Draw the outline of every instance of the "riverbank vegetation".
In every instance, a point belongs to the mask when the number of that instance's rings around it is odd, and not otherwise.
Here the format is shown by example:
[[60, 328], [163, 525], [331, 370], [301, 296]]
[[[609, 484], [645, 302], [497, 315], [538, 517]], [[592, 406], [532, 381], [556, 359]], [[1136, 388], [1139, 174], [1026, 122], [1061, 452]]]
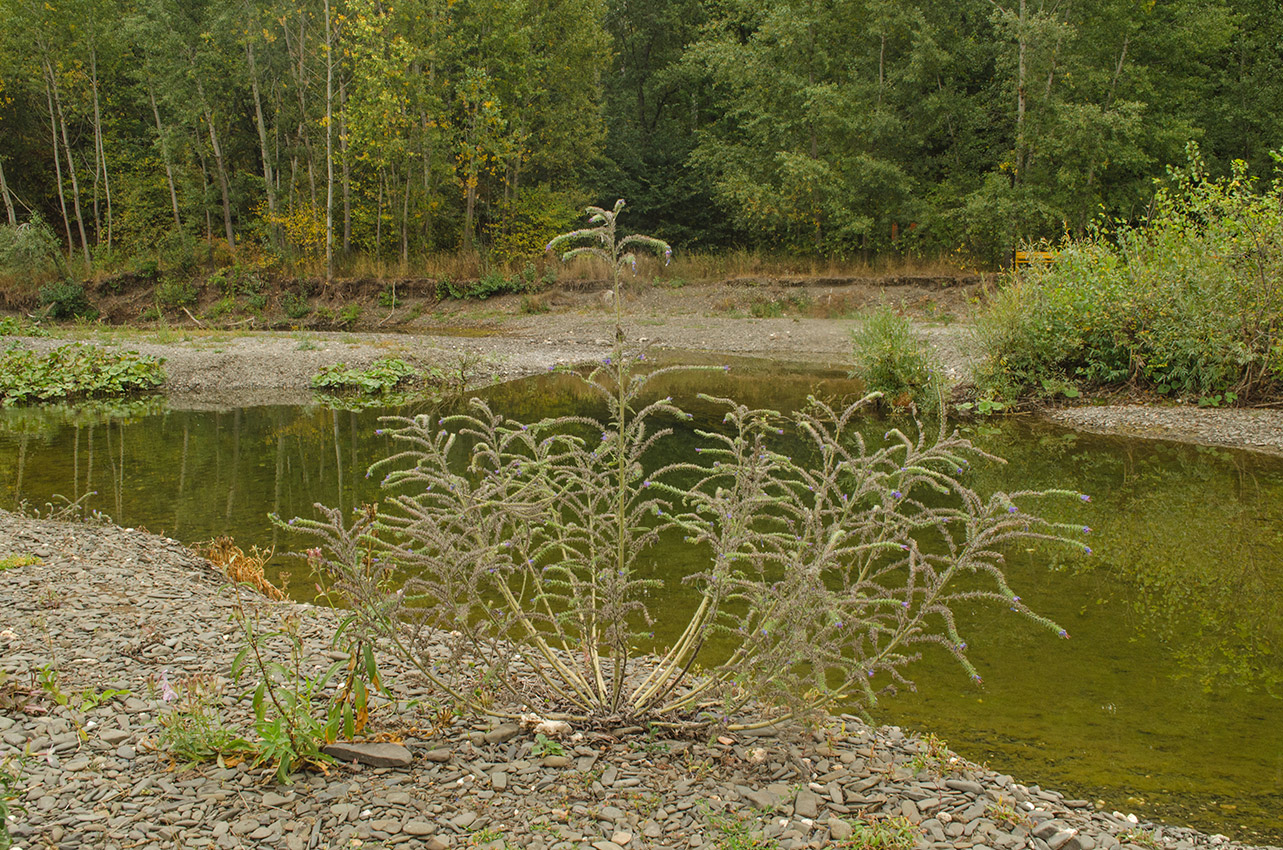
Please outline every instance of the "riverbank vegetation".
[[1172, 181], [1156, 193], [1151, 214], [1142, 223], [1093, 228], [1082, 238], [1065, 239], [1054, 262], [1035, 265], [999, 290], [977, 320], [976, 335], [984, 357], [975, 374], [981, 395], [1006, 401], [1029, 396], [1079, 395], [1080, 390], [1125, 387], [1211, 405], [1277, 398], [1283, 387], [1283, 177], [1259, 192], [1244, 162], [1235, 162], [1229, 177], [1212, 179], [1195, 148], [1186, 168], [1172, 172]]
[[161, 362], [156, 358], [131, 352], [109, 352], [96, 347], [76, 344], [58, 347], [43, 354], [21, 349], [11, 349], [0, 355], [0, 403], [5, 405], [118, 395], [155, 389], [163, 383], [164, 374]]
[[51, 225], [73, 279], [123, 272], [145, 276], [241, 263], [303, 276], [417, 276], [477, 280], [493, 267], [517, 270], [540, 255], [547, 238], [569, 226], [582, 202], [629, 197], [636, 225], [693, 251], [765, 250], [840, 262], [902, 256], [994, 264], [1025, 240], [1084, 233], [1098, 215], [1135, 221], [1145, 214], [1157, 178], [1191, 137], [1200, 140], [1212, 173], [1225, 173], [1236, 156], [1261, 176], [1283, 129], [1283, 76], [1278, 73], [1279, 16], [1255, 0], [1180, 0], [1142, 6], [1106, 0], [1050, 7], [974, 0], [951, 4], [857, 0], [826, 3], [584, 0], [373, 3], [366, 0], [177, 5], [159, 0], [71, 0], [52, 4], [7, 0], [0, 8], [0, 224], [19, 225], [38, 215]]

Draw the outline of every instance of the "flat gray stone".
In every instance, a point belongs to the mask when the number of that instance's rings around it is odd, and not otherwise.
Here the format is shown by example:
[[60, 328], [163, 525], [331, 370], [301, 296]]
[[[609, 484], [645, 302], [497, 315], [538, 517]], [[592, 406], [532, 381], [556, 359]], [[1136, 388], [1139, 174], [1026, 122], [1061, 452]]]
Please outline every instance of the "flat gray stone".
[[433, 827], [430, 823], [420, 820], [409, 820], [401, 826], [401, 831], [408, 835], [417, 836], [422, 836], [427, 835], [433, 832]]
[[341, 762], [356, 762], [375, 767], [407, 767], [411, 764], [412, 756], [409, 750], [398, 744], [384, 743], [336, 742], [323, 748], [323, 752]]
[[520, 728], [517, 724], [506, 723], [498, 726], [485, 733], [484, 738], [485, 742], [490, 744], [505, 743], [515, 737], [520, 732]]

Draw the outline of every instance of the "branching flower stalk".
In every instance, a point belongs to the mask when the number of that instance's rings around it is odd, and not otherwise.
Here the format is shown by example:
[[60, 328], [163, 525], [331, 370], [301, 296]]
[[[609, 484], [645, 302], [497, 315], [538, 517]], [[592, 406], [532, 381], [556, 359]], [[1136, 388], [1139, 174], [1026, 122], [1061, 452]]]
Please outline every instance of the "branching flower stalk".
[[[589, 208], [594, 226], [554, 239], [549, 249], [589, 240], [562, 257], [590, 253], [609, 262], [616, 299], [616, 341], [612, 355], [594, 368], [574, 373], [605, 406], [605, 416], [571, 415], [525, 423], [507, 418], [476, 398], [462, 414], [386, 419], [398, 452], [372, 466], [388, 495], [381, 509], [360, 511], [351, 525], [328, 509], [323, 520], [293, 522], [322, 537], [323, 567], [339, 576], [356, 628], [390, 646], [460, 706], [502, 717], [533, 709], [546, 717], [599, 722], [756, 726], [843, 704], [872, 704], [880, 691], [910, 684], [905, 672], [925, 644], [942, 645], [977, 682], [953, 613], [958, 605], [990, 600], [1062, 636], [1068, 634], [1024, 605], [1005, 580], [1002, 554], [1020, 541], [1049, 541], [1087, 549], [1078, 539], [1084, 528], [1045, 520], [1030, 510], [1038, 498], [1086, 498], [1066, 491], [979, 494], [966, 483], [972, 461], [997, 461], [955, 433], [890, 430], [875, 440], [860, 432], [876, 394], [839, 407], [815, 401], [792, 417], [705, 397], [727, 409], [722, 429], [696, 431], [703, 444], [692, 457], [662, 466], [651, 460], [655, 446], [671, 437], [670, 423], [693, 418], [647, 386], [674, 368], [639, 371], [642, 354], [626, 354], [618, 292], [620, 272], [639, 246], [669, 253], [665, 243], [644, 237], [615, 238], [620, 202], [613, 211]], [[681, 581], [697, 601], [677, 639], [651, 656], [634, 648], [655, 642], [654, 592], [663, 584], [641, 559], [657, 541], [679, 535], [708, 560]]]

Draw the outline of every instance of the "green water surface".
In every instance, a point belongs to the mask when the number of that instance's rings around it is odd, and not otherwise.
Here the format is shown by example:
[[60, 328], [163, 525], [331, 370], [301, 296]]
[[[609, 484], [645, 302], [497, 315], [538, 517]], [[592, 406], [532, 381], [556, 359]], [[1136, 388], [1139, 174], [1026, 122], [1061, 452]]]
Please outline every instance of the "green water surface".
[[[1056, 506], [1060, 518], [1091, 527], [1092, 555], [1017, 551], [1010, 554], [1009, 579], [1017, 594], [1071, 632], [1067, 642], [1001, 608], [963, 611], [960, 623], [985, 685], [973, 686], [950, 659], [926, 657], [913, 673], [919, 688], [883, 700], [876, 719], [938, 734], [963, 755], [1019, 778], [1118, 808], [1259, 842], [1283, 839], [1283, 461], [1249, 453], [1080, 434], [1039, 424], [1002, 422], [969, 426], [972, 439], [1010, 462], [976, 470], [977, 490], [1060, 487], [1092, 494], [1092, 503]], [[279, 552], [310, 544], [270, 525], [266, 514], [310, 515], [312, 502], [348, 508], [380, 496], [365, 469], [394, 447], [375, 432], [380, 414], [436, 411], [425, 403], [396, 409], [351, 411], [316, 406], [185, 411], [150, 402], [94, 408], [49, 407], [0, 410], [0, 507], [94, 494], [87, 503], [118, 521], [194, 543], [228, 533], [241, 545], [275, 546]], [[720, 408], [693, 399], [695, 392], [734, 396], [748, 405], [793, 409], [810, 393], [835, 399], [859, 390], [837, 373], [791, 372], [741, 362], [730, 372], [699, 372], [671, 378], [657, 391], [675, 395], [705, 428], [721, 420]], [[483, 393], [497, 410], [524, 419], [585, 410], [590, 394], [567, 376], [552, 375], [495, 386]], [[649, 554], [656, 575], [673, 578], [694, 567], [689, 550], [667, 543]], [[676, 587], [655, 607], [666, 612], [691, 607]], [[666, 450], [680, 455], [692, 436], [683, 430]], [[881, 435], [888, 423], [870, 422], [869, 434]], [[294, 595], [306, 597], [306, 582], [295, 582]]]

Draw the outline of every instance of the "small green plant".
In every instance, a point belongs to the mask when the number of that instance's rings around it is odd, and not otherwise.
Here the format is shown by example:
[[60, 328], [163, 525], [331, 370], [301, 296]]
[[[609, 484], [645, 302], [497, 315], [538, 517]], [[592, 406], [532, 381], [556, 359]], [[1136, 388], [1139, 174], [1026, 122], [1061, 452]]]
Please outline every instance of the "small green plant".
[[784, 304], [776, 299], [755, 298], [751, 303], [749, 307], [749, 311], [750, 315], [756, 318], [775, 318], [784, 316]]
[[853, 332], [855, 368], [851, 374], [864, 382], [868, 391], [882, 393], [883, 403], [896, 411], [916, 410], [927, 414], [940, 411], [943, 386], [941, 371], [926, 344], [916, 338], [910, 322], [889, 307], [884, 306], [864, 316], [862, 324]]
[[994, 822], [1010, 830], [1020, 826], [1030, 826], [1030, 818], [1017, 809], [1014, 802], [1004, 797], [1000, 797], [996, 800], [991, 801], [986, 811], [986, 816]]
[[46, 587], [36, 596], [35, 601], [36, 606], [43, 609], [55, 609], [61, 607], [63, 599], [62, 593], [57, 589], [53, 587]]
[[363, 309], [357, 304], [353, 303], [344, 306], [334, 318], [334, 323], [339, 326], [345, 328], [352, 328], [359, 320]]
[[235, 297], [229, 295], [223, 297], [210, 306], [206, 311], [206, 317], [214, 320], [221, 319], [234, 314], [237, 309], [237, 303]]
[[42, 355], [23, 350], [9, 351], [0, 356], [0, 400], [5, 405], [80, 397], [120, 395], [130, 392], [154, 389], [163, 383], [164, 375], [160, 361], [156, 358], [131, 352], [114, 353], [90, 346], [75, 344], [56, 348]]
[[7, 570], [40, 564], [42, 559], [33, 555], [10, 555], [0, 559], [0, 570]]
[[870, 818], [863, 818], [852, 824], [853, 833], [850, 838], [840, 842], [835, 842], [833, 846], [842, 850], [913, 850], [922, 831], [904, 817], [891, 817], [877, 820]]
[[937, 775], [942, 775], [950, 771], [958, 759], [949, 749], [946, 743], [932, 732], [918, 740], [918, 752], [908, 764], [915, 774], [925, 770]]
[[307, 296], [288, 292], [282, 295], [280, 301], [282, 310], [289, 319], [303, 319], [312, 312], [312, 306]]
[[315, 340], [309, 337], [304, 336], [299, 338], [296, 346], [296, 350], [307, 351], [319, 350], [321, 347]]
[[90, 303], [84, 285], [68, 280], [51, 282], [39, 289], [39, 298], [42, 305], [46, 307], [46, 315], [53, 319], [92, 319], [97, 317], [99, 311]]
[[417, 369], [404, 361], [396, 358], [385, 358], [376, 361], [365, 369], [351, 369], [344, 363], [338, 363], [324, 368], [312, 378], [311, 385], [313, 389], [331, 392], [355, 391], [372, 394], [386, 393], [398, 387], [413, 381], [419, 374]]
[[260, 314], [266, 309], [267, 303], [267, 296], [262, 293], [254, 293], [246, 297], [246, 308], [250, 311], [256, 314]]
[[395, 283], [389, 283], [378, 296], [378, 303], [380, 307], [391, 309], [398, 307], [401, 303], [401, 299], [397, 296]]
[[6, 756], [0, 763], [0, 850], [8, 850], [12, 845], [12, 838], [9, 828], [9, 824], [14, 812], [25, 811], [16, 801], [20, 796], [19, 786], [22, 776], [20, 760], [12, 756]]
[[761, 829], [754, 830], [749, 823], [726, 814], [709, 814], [708, 823], [718, 833], [714, 840], [714, 847], [718, 850], [775, 850], [780, 846], [776, 840], [766, 837]]
[[226, 726], [222, 718], [222, 690], [214, 676], [207, 674], [191, 674], [172, 684], [163, 670], [153, 684], [163, 705], [157, 719], [160, 726], [159, 746], [183, 762], [196, 763], [212, 761], [221, 756], [236, 754], [250, 756], [256, 752], [254, 746]]
[[540, 733], [536, 735], [532, 748], [532, 755], [538, 758], [549, 756], [563, 756], [566, 754], [563, 746], [557, 741]]
[[1137, 846], [1153, 850], [1159, 850], [1162, 846], [1158, 840], [1154, 830], [1148, 830], [1137, 827], [1133, 828], [1118, 836], [1119, 844]]
[[198, 297], [198, 291], [194, 283], [184, 278], [170, 277], [158, 284], [155, 289], [155, 297], [158, 307], [178, 308], [195, 305]]
[[5, 316], [0, 319], [0, 337], [17, 336], [48, 337], [50, 332], [37, 323], [19, 317]]
[[[300, 613], [287, 614], [276, 631], [266, 632], [260, 628], [259, 614], [246, 603], [239, 586], [235, 586], [234, 618], [242, 630], [243, 646], [232, 663], [233, 680], [239, 681], [248, 674], [258, 680], [250, 693], [257, 735], [255, 763], [273, 765], [279, 782], [289, 784], [289, 774], [298, 767], [317, 766], [333, 761], [321, 748], [339, 738], [362, 734], [369, 719], [372, 693], [386, 693], [374, 653], [374, 644], [359, 627], [359, 615], [346, 615], [334, 633], [333, 644], [345, 660], [336, 660], [321, 675], [311, 676], [304, 671], [305, 651]], [[359, 578], [377, 583], [386, 579], [387, 565], [376, 556], [370, 540], [357, 538], [332, 541], [349, 563], [358, 564]], [[322, 598], [329, 599], [335, 576], [330, 574], [318, 548], [305, 553]], [[366, 506], [358, 510], [358, 517], [373, 518], [375, 508]], [[285, 529], [291, 526], [273, 515], [272, 520]]]

